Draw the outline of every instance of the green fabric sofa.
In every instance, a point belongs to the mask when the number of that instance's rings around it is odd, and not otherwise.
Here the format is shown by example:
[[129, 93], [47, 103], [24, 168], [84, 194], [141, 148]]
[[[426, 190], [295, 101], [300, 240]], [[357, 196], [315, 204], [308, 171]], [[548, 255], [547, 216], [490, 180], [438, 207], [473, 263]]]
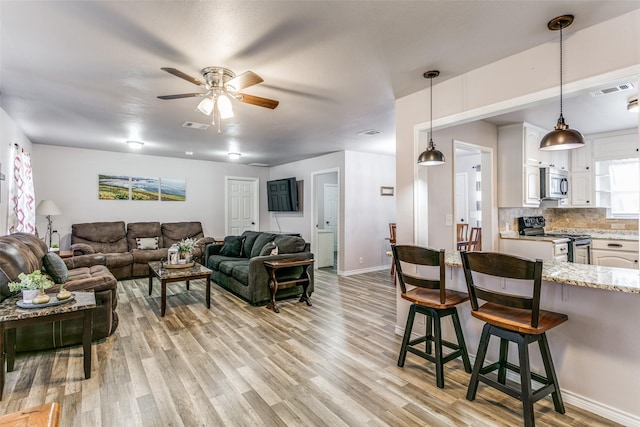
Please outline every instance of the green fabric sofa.
[[[282, 259], [313, 259], [314, 255], [309, 250], [309, 245], [300, 236], [283, 235], [264, 232], [246, 231], [240, 236], [227, 236], [223, 244], [211, 244], [206, 247], [205, 256], [205, 265], [212, 270], [211, 278], [213, 282], [246, 300], [253, 305], [263, 305], [268, 303], [270, 299], [270, 293], [268, 284], [269, 276], [263, 261]], [[298, 285], [290, 288], [280, 289], [276, 295], [277, 300], [302, 295], [302, 286]], [[296, 278], [302, 273], [302, 267], [295, 267], [290, 269], [282, 269], [278, 271], [277, 279]], [[314, 289], [314, 279], [313, 268], [309, 268], [310, 282], [307, 293], [311, 295]], [[277, 247], [278, 255], [269, 254], [273, 247]]]

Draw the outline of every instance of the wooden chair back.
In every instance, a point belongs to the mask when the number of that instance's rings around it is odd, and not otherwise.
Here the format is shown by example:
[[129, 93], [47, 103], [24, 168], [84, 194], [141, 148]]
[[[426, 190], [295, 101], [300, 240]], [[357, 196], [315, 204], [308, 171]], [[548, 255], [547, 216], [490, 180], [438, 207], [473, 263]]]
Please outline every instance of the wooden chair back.
[[459, 223], [457, 224], [456, 225], [456, 241], [459, 242], [466, 242], [468, 237], [468, 230], [469, 224], [465, 223]]
[[389, 223], [389, 240], [391, 245], [395, 245], [396, 241], [396, 223]]
[[[406, 286], [407, 284], [418, 287], [430, 289], [439, 289], [440, 304], [446, 303], [445, 282], [445, 253], [444, 249], [438, 251], [432, 249], [410, 245], [396, 245], [392, 247], [394, 261], [398, 279], [403, 294], [407, 292]], [[405, 266], [414, 265], [416, 270], [421, 266], [439, 266], [439, 278], [436, 280], [426, 278], [417, 274], [412, 274], [405, 272], [406, 268], [403, 270], [402, 262]]]
[[481, 231], [482, 231], [480, 227], [472, 227], [470, 231], [468, 243], [467, 247], [467, 251], [469, 252], [482, 251], [482, 240]]
[[[462, 251], [461, 255], [462, 263], [472, 310], [477, 312], [479, 308], [478, 299], [504, 306], [528, 310], [531, 312], [530, 325], [534, 328], [538, 326], [540, 307], [540, 298], [543, 260], [531, 260], [502, 253], [488, 252], [470, 252]], [[521, 296], [504, 293], [479, 287], [475, 285], [472, 271], [496, 277], [532, 281], [532, 291], [531, 296]]]

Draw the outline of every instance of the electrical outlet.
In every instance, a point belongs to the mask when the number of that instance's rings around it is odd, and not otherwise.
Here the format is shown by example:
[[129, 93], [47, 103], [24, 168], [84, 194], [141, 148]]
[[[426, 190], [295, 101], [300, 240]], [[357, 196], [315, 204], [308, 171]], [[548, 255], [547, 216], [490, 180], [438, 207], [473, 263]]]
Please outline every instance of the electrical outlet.
[[360, 257], [359, 260], [359, 264], [363, 264], [364, 262], [363, 257]]

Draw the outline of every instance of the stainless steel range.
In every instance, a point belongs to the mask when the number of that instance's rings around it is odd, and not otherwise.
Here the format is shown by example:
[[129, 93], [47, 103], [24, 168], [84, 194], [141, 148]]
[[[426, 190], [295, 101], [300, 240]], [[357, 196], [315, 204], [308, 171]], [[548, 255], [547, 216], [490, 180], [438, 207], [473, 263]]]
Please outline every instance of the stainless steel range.
[[544, 229], [546, 223], [544, 217], [540, 216], [531, 216], [527, 217], [518, 217], [518, 230], [520, 235], [527, 236], [538, 236], [561, 237], [566, 238], [570, 240], [568, 254], [568, 261], [586, 264], [591, 264], [591, 250], [592, 238], [590, 235], [582, 234], [558, 233], [546, 233]]

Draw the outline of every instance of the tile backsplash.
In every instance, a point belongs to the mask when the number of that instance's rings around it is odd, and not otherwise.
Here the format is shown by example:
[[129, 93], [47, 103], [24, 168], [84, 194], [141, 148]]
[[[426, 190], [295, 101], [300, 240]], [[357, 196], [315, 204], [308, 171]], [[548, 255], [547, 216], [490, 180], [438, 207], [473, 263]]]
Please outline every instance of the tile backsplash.
[[639, 223], [638, 219], [606, 219], [606, 208], [549, 208], [545, 209], [537, 208], [499, 208], [498, 212], [499, 224], [499, 229], [502, 231], [509, 229], [517, 232], [517, 218], [523, 216], [536, 216], [540, 215], [545, 217], [547, 229], [568, 229], [566, 228], [611, 231], [638, 231], [638, 227]]

